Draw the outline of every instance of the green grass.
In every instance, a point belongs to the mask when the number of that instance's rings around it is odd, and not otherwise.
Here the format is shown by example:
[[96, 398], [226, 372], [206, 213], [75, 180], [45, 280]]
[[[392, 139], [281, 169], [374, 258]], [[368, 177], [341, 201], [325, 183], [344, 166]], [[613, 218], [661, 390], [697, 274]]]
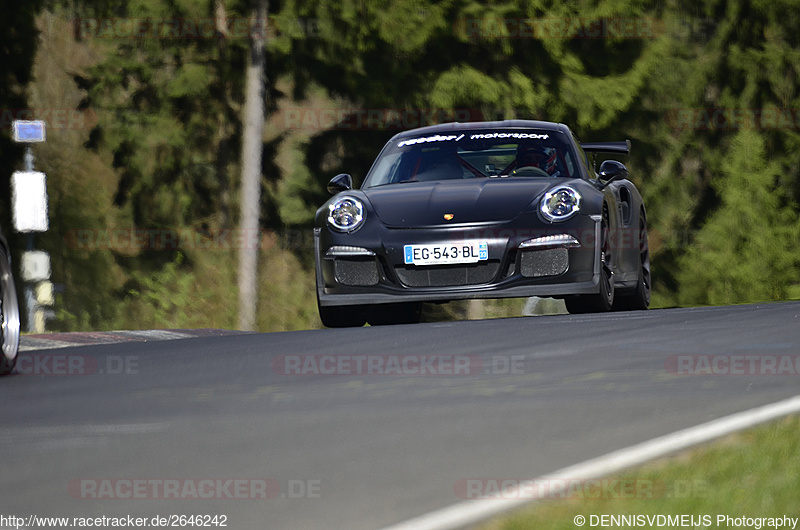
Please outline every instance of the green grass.
[[717, 516], [746, 517], [800, 517], [800, 416], [794, 416], [742, 432], [691, 450], [647, 464], [606, 480], [605, 485], [617, 485], [604, 490], [599, 487], [578, 486], [565, 498], [548, 500], [532, 504], [506, 517], [493, 520], [479, 528], [483, 530], [562, 529], [576, 530], [574, 519], [578, 514], [587, 518], [583, 528], [609, 527], [596, 517], [591, 525], [591, 516], [614, 515], [674, 516], [678, 515], [694, 516], [695, 528], [735, 528], [734, 524], [722, 520], [718, 526]]

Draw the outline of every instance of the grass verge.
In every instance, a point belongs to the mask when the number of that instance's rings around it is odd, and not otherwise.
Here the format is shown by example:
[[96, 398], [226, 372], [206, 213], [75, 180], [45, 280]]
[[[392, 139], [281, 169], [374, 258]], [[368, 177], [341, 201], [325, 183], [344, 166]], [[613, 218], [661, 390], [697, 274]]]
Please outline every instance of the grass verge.
[[[800, 416], [791, 416], [722, 439], [633, 469], [613, 477], [582, 483], [570, 483], [565, 493], [531, 505], [507, 516], [493, 520], [481, 526], [481, 530], [565, 529], [608, 527], [759, 528], [773, 528], [782, 522], [736, 520], [740, 518], [763, 518], [800, 517]], [[635, 516], [633, 524], [619, 524], [609, 516]], [[675, 524], [664, 524], [669, 516], [684, 516]], [[575, 518], [580, 515], [586, 522], [581, 526], [576, 525]]]

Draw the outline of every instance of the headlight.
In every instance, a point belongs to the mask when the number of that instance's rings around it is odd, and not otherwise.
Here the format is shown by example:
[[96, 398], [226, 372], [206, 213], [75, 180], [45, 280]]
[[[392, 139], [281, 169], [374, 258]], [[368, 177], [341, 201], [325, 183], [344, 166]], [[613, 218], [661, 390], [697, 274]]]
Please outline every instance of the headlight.
[[580, 210], [581, 202], [581, 194], [573, 188], [564, 186], [552, 189], [545, 194], [540, 203], [540, 210], [543, 216], [548, 220], [552, 222], [561, 221], [568, 219]]
[[363, 223], [365, 216], [364, 208], [362, 202], [355, 198], [351, 197], [344, 197], [336, 200], [329, 206], [328, 224], [335, 230], [343, 232], [349, 232], [355, 230]]

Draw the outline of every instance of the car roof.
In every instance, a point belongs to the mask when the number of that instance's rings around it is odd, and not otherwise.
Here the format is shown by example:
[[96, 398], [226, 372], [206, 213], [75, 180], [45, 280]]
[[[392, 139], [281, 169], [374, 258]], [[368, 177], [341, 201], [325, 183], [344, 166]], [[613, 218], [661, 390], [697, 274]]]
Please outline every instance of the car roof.
[[394, 136], [392, 140], [425, 134], [449, 132], [453, 132], [463, 130], [486, 130], [516, 128], [547, 130], [557, 132], [567, 133], [569, 130], [566, 125], [560, 123], [532, 120], [525, 120], [516, 119], [512, 120], [495, 121], [477, 122], [453, 122], [434, 125], [404, 131]]

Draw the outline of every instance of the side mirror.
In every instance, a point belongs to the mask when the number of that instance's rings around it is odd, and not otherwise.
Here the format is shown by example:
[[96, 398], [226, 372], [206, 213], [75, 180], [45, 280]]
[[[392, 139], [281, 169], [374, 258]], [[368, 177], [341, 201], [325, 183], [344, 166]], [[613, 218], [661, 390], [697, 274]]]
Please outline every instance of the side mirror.
[[331, 179], [327, 186], [327, 190], [333, 195], [335, 195], [343, 191], [351, 190], [353, 186], [351, 175], [347, 174], [339, 174]]
[[601, 164], [598, 179], [600, 185], [599, 188], [602, 189], [613, 181], [620, 179], [624, 179], [628, 177], [629, 173], [626, 167], [621, 163], [615, 160], [606, 160]]

